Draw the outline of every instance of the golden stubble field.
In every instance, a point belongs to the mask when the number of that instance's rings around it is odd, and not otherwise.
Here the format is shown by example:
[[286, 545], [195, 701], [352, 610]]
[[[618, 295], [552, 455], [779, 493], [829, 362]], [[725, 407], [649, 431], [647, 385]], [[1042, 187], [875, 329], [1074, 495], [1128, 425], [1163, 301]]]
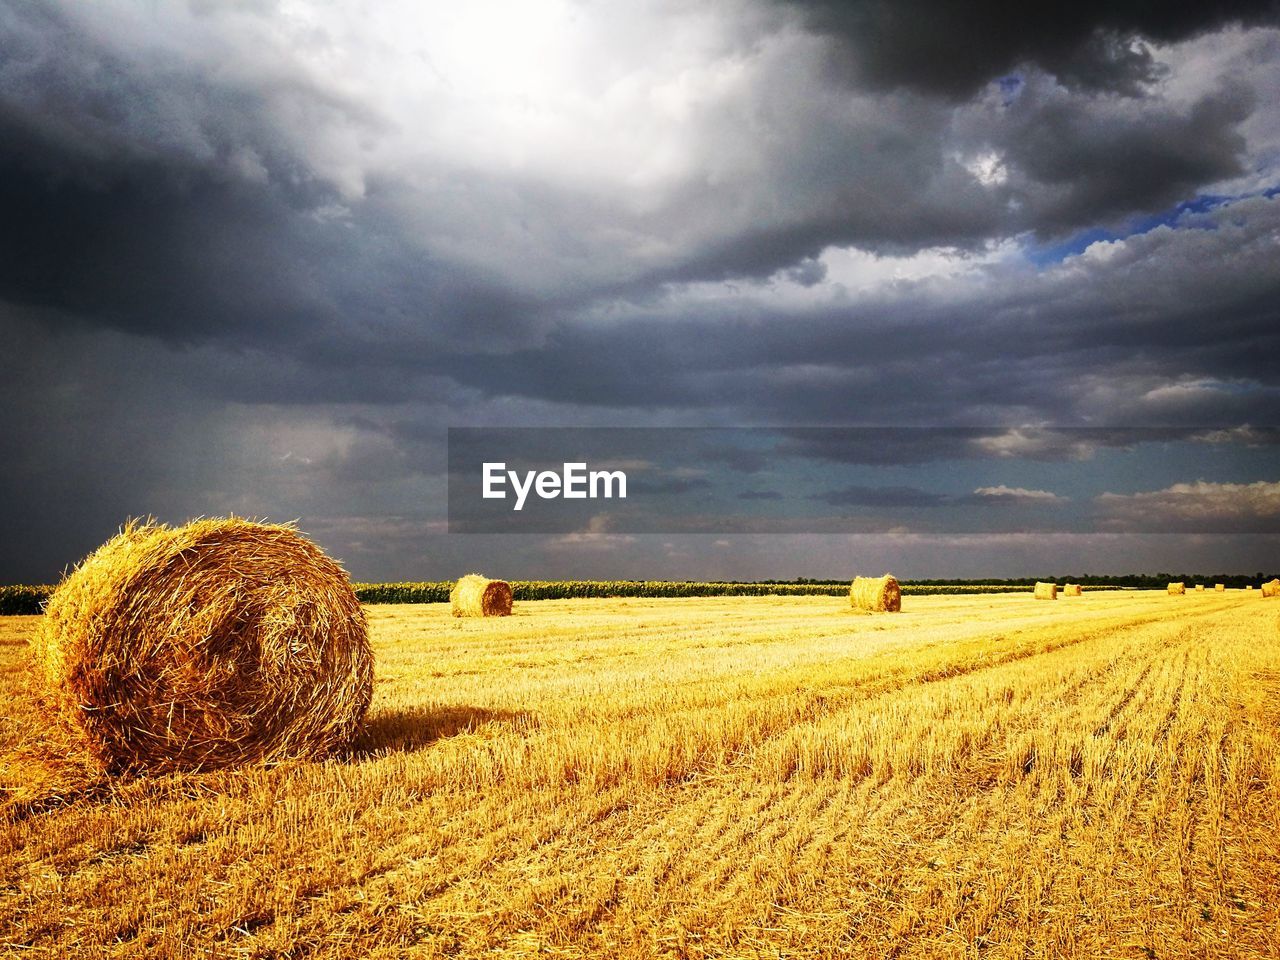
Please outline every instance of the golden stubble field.
[[1128, 591], [1037, 602], [1028, 595], [906, 598], [902, 615], [857, 615], [831, 597], [553, 601], [519, 604], [511, 619], [454, 621], [444, 605], [369, 608], [379, 673], [367, 733], [350, 753], [329, 761], [113, 782], [92, 772], [35, 708], [26, 657], [35, 618], [0, 618], [0, 955], [30, 957], [516, 957], [1280, 957], [1280, 602], [1231, 591], [1178, 597]]

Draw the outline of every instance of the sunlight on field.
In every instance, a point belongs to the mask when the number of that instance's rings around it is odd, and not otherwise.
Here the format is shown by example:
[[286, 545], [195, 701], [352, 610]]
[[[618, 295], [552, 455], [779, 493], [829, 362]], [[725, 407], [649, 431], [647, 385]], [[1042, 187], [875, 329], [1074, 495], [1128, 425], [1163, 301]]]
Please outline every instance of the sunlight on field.
[[114, 782], [93, 773], [36, 711], [25, 657], [35, 618], [0, 618], [0, 950], [23, 956], [297, 956], [1058, 957], [1280, 957], [1280, 602], [1233, 590], [1182, 597], [1128, 591], [1036, 602], [1029, 594], [905, 598], [902, 614], [860, 615], [832, 597], [523, 602], [509, 619], [453, 620], [446, 605], [369, 607], [379, 677], [365, 737], [346, 755], [329, 761]]

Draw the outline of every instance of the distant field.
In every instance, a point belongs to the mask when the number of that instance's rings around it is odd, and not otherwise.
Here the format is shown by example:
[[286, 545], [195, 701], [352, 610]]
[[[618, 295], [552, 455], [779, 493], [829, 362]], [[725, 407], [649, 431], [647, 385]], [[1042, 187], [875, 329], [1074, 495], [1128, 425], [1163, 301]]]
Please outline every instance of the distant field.
[[1262, 600], [1256, 590], [1169, 597], [1152, 591], [1091, 593], [1050, 602], [1019, 594], [909, 597], [900, 615], [857, 615], [837, 598], [819, 596], [555, 600], [521, 606], [506, 620], [452, 620], [444, 604], [370, 607], [379, 676], [366, 736], [349, 755], [324, 762], [113, 782], [91, 773], [37, 713], [24, 658], [36, 617], [0, 619], [0, 956], [438, 957], [1280, 957], [1280, 600]]
[[[575, 599], [634, 598], [686, 598], [762, 596], [849, 596], [850, 582], [740, 582], [636, 581], [626, 580], [604, 581], [518, 581], [510, 581], [515, 601]], [[355, 584], [357, 593], [363, 603], [427, 603], [448, 601], [453, 581], [411, 583]], [[902, 585], [902, 593], [910, 595], [959, 595], [1029, 590], [1030, 586], [1007, 584], [907, 584]]]
[[[518, 601], [603, 598], [676, 598], [730, 596], [793, 596], [810, 595], [847, 596], [849, 582], [736, 582], [640, 581], [635, 580], [511, 581], [514, 599]], [[355, 590], [363, 604], [435, 603], [448, 601], [454, 581], [429, 581], [390, 583], [355, 583]], [[49, 585], [0, 586], [0, 615], [27, 615], [40, 613], [53, 588]], [[902, 586], [903, 593], [913, 595], [992, 593], [1028, 590], [1027, 584], [1000, 583], [963, 584], [907, 583]]]

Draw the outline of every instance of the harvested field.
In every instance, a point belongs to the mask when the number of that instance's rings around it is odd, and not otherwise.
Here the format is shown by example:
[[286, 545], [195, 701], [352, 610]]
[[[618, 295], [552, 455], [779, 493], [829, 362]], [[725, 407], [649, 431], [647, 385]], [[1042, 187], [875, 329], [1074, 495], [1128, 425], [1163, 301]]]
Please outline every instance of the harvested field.
[[367, 733], [348, 754], [331, 760], [113, 780], [77, 760], [38, 717], [26, 660], [37, 618], [0, 618], [0, 954], [22, 956], [593, 957], [1278, 957], [1280, 947], [1280, 639], [1274, 605], [1212, 591], [1190, 607], [1151, 591], [1090, 594], [1088, 604], [1038, 604], [1030, 594], [916, 598], [896, 617], [860, 617], [839, 597], [547, 601], [518, 605], [510, 618], [454, 620], [447, 604], [367, 608], [378, 670]]

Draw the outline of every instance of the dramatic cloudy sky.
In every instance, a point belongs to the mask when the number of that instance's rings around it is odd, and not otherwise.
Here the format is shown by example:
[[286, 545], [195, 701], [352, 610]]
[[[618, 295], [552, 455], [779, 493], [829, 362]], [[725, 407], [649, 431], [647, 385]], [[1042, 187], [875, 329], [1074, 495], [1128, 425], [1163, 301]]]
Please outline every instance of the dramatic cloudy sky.
[[[447, 426], [967, 426], [991, 431], [978, 446], [995, 458], [1078, 464], [1115, 445], [1084, 445], [1071, 456], [1038, 447], [1042, 427], [1173, 427], [1204, 449], [1273, 447], [1280, 403], [1280, 16], [1276, 2], [1175, 4], [1082, 1], [1048, 14], [1042, 4], [724, 0], [319, 3], [263, 0], [0, 0], [0, 582], [49, 580], [135, 514], [174, 520], [229, 513], [299, 521], [361, 579], [443, 579], [473, 567], [510, 576], [842, 576], [857, 568], [925, 576], [1277, 566], [1280, 473], [1219, 471], [1218, 461], [1151, 460], [1090, 500], [1144, 528], [1088, 534], [640, 535], [597, 529], [559, 535], [446, 534]], [[875, 483], [831, 476], [828, 505], [871, 504], [925, 486]], [[1079, 491], [992, 477], [965, 495], [1079, 501]], [[1224, 516], [1222, 532], [1149, 532], [1208, 509]], [[787, 490], [741, 489], [758, 509]]]

